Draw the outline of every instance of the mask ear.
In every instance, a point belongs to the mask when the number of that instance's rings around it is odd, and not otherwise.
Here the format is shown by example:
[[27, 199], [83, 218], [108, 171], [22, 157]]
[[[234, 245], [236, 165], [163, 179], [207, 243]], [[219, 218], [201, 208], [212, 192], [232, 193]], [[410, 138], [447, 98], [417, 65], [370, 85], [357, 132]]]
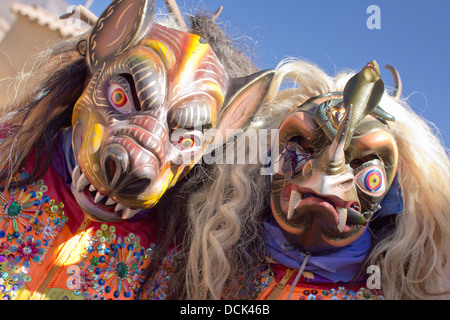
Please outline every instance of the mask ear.
[[153, 17], [155, 8], [155, 0], [114, 0], [102, 14], [95, 24], [90, 32], [87, 44], [87, 62], [92, 74], [107, 61], [119, 55], [129, 48], [143, 37], [147, 32], [153, 21]]
[[249, 76], [241, 78], [237, 78], [231, 79], [231, 84], [228, 93], [229, 98], [222, 109], [220, 110], [217, 123], [215, 127], [225, 136], [226, 130], [234, 130], [241, 129], [245, 130], [251, 122], [259, 109], [267, 93], [269, 86], [274, 75], [275, 70], [264, 70]]

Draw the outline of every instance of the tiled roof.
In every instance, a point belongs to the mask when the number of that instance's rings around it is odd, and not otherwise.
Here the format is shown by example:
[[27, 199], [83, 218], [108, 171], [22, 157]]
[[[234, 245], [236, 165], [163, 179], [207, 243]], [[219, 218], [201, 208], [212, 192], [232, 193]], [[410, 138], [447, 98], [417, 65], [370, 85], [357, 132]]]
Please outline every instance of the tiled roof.
[[78, 20], [70, 19], [62, 20], [54, 14], [38, 6], [27, 5], [20, 3], [12, 3], [11, 8], [12, 12], [26, 17], [42, 26], [47, 26], [51, 30], [59, 31], [62, 36], [66, 37], [75, 36], [87, 31], [88, 27], [87, 25]]

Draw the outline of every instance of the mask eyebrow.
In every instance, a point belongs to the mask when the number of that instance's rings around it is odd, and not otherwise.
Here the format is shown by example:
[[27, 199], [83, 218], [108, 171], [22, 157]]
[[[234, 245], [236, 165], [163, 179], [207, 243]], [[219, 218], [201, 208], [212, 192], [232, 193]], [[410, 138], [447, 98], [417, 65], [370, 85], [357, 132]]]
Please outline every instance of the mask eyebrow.
[[168, 118], [169, 122], [169, 126], [173, 129], [182, 128], [195, 128], [198, 126], [207, 127], [211, 127], [215, 119], [215, 113], [209, 104], [205, 102], [201, 101], [193, 101], [184, 105], [170, 110]]
[[166, 98], [167, 80], [167, 76], [164, 65], [159, 56], [154, 50], [148, 47], [140, 46], [133, 51], [128, 58], [124, 58], [123, 63], [129, 71], [129, 82], [133, 84], [142, 110], [146, 110], [150, 109], [154, 106], [158, 106], [163, 105]]

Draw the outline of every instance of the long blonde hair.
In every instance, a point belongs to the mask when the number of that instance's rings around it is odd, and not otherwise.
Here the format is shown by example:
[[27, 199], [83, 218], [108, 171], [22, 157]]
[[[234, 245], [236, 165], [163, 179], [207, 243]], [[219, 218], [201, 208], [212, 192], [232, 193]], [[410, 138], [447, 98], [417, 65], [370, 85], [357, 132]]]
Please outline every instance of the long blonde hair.
[[[397, 220], [397, 227], [393, 235], [382, 240], [367, 258], [368, 263], [380, 266], [382, 279], [382, 288], [386, 299], [424, 298], [448, 295], [449, 285], [448, 268], [450, 236], [450, 193], [449, 186], [450, 176], [448, 155], [438, 138], [431, 130], [425, 120], [421, 119], [410, 109], [405, 101], [396, 101], [386, 94], [381, 103], [381, 107], [396, 117], [396, 121], [390, 125], [397, 141], [400, 155], [398, 173], [405, 208]], [[186, 240], [185, 267], [176, 279], [184, 281], [182, 295], [194, 299], [239, 298], [246, 293], [244, 289], [228, 297], [224, 288], [245, 288], [256, 276], [257, 270], [263, 262], [265, 241], [261, 225], [269, 190], [267, 177], [261, 176], [258, 165], [226, 165], [214, 164], [208, 171], [210, 179], [205, 181], [203, 187], [190, 198], [188, 209], [189, 225]], [[331, 77], [311, 63], [295, 59], [287, 59], [280, 64], [262, 110], [251, 128], [278, 128], [283, 119], [298, 106], [311, 97], [333, 91], [341, 91], [354, 72], [343, 72]]]
[[395, 122], [390, 125], [396, 139], [399, 151], [399, 164], [397, 173], [402, 191], [404, 206], [403, 212], [398, 218], [396, 231], [377, 245], [368, 258], [368, 263], [381, 266], [382, 286], [386, 297], [390, 299], [418, 299], [446, 297], [450, 298], [450, 275], [449, 271], [450, 239], [450, 162], [445, 149], [436, 135], [431, 129], [426, 120], [422, 119], [410, 109], [405, 101], [396, 102], [389, 98], [385, 98], [382, 102], [382, 107], [397, 118]]

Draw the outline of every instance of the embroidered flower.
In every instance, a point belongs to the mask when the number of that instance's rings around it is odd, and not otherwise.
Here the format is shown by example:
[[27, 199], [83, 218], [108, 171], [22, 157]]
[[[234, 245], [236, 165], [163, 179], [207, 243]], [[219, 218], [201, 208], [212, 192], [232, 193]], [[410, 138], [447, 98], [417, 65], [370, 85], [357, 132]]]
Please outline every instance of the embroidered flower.
[[[0, 230], [12, 233], [17, 232], [22, 233], [29, 230], [32, 223], [41, 212], [42, 202], [42, 193], [40, 190], [45, 187], [41, 181], [39, 184], [31, 185], [0, 192]], [[21, 178], [28, 178], [28, 173], [22, 173]]]
[[[45, 194], [48, 190], [43, 180], [16, 188], [6, 189], [0, 185], [0, 270], [2, 285], [0, 297], [6, 299], [17, 298], [18, 292], [31, 278], [28, 274], [30, 268], [33, 263], [37, 263], [44, 258], [53, 241], [68, 220], [63, 211], [64, 204], [61, 202], [57, 203]], [[14, 177], [13, 182], [17, 182], [30, 176], [24, 172]]]
[[36, 244], [31, 240], [27, 240], [29, 241], [23, 241], [17, 249], [18, 256], [22, 259], [27, 260], [27, 261], [35, 258], [36, 256], [39, 260], [39, 256], [36, 254], [40, 251], [39, 250]]
[[[129, 298], [136, 287], [139, 276], [139, 269], [143, 263], [143, 248], [141, 251], [140, 245], [134, 242], [127, 245], [120, 237], [117, 240], [117, 244], [110, 244], [110, 254], [106, 255], [104, 261], [107, 266], [103, 269], [104, 271], [103, 277], [105, 281], [111, 279], [110, 290], [116, 289], [113, 293], [114, 298], [119, 298], [121, 295], [126, 298]], [[129, 239], [130, 237], [125, 238]]]
[[91, 290], [86, 290], [86, 288], [78, 288], [72, 291], [76, 294], [81, 294], [87, 299], [101, 299], [112, 295], [115, 298], [130, 298], [137, 286], [139, 277], [143, 270], [143, 263], [148, 257], [144, 249], [140, 245], [140, 239], [131, 233], [126, 237], [117, 237], [115, 233], [115, 227], [111, 225], [102, 224], [100, 228], [95, 231], [95, 236], [90, 236], [86, 247], [86, 251], [79, 255], [82, 260], [78, 265], [84, 272], [82, 277], [86, 278], [93, 279]]

